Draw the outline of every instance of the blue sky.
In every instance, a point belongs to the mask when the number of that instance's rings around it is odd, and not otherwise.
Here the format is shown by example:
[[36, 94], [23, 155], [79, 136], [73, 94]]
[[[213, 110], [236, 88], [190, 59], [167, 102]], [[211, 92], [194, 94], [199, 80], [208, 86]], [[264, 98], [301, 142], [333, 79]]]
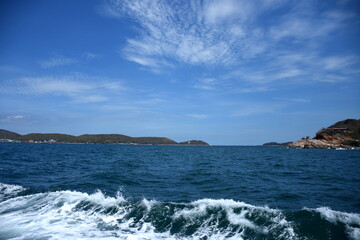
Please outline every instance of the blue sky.
[[272, 141], [293, 141], [306, 136], [313, 136], [317, 130], [347, 118], [360, 118], [360, 17], [360, 2], [355, 0], [324, 1], [320, 0], [210, 0], [206, 1], [192, 0], [173, 1], [151, 0], [96, 1], [82, 0], [6, 0], [0, 2], [0, 127], [23, 134], [34, 132], [49, 133], [57, 132], [77, 135], [88, 133], [118, 133], [133, 136], [164, 136], [178, 141], [201, 139], [213, 144], [240, 145], [252, 145]]

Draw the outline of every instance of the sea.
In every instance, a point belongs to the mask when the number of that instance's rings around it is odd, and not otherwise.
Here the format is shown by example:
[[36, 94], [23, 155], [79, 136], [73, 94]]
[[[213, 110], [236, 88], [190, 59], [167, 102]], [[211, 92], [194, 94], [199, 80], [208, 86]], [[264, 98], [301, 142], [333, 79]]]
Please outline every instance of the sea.
[[161, 146], [137, 145], [69, 144], [0, 143], [0, 239], [116, 239], [137, 240], [164, 239], [183, 240], [253, 239], [360, 239], [360, 150], [306, 149], [291, 149], [267, 146]]

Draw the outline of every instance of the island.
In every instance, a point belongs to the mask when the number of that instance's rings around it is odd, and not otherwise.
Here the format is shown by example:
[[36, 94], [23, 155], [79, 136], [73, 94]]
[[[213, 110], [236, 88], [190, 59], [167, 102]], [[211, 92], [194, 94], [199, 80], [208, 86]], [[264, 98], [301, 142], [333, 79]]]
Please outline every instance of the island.
[[179, 143], [171, 139], [163, 137], [131, 137], [126, 135], [118, 134], [87, 134], [76, 136], [66, 134], [54, 133], [33, 133], [22, 135], [17, 133], [2, 129], [0, 129], [0, 142], [12, 142], [35, 143], [63, 143], [86, 144], [117, 144], [140, 145], [178, 145], [185, 146], [183, 145], [194, 146], [208, 146], [209, 144], [201, 140], [192, 140], [181, 142]]
[[326, 128], [319, 130], [316, 134], [314, 138], [307, 137], [302, 139], [298, 141], [293, 142], [287, 145], [287, 147], [292, 148], [306, 148], [310, 149], [319, 148], [342, 149], [360, 149], [360, 119], [345, 119], [347, 120], [340, 121]]
[[288, 144], [292, 143], [290, 142], [281, 143], [275, 142], [267, 142], [269, 143], [264, 143], [263, 146], [277, 146], [284, 147], [288, 146]]

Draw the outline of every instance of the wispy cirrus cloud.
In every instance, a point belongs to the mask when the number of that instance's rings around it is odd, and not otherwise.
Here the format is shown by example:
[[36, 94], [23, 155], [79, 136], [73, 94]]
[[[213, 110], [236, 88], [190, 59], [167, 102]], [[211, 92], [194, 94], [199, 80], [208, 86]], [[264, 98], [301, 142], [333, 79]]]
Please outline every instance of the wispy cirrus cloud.
[[[132, 18], [145, 30], [141, 33], [140, 38], [132, 39], [128, 39], [127, 44], [122, 50], [123, 56], [129, 60], [148, 67], [161, 66], [164, 62], [171, 61], [175, 61], [198, 65], [201, 64], [216, 64], [227, 65], [233, 63], [236, 59], [236, 55], [246, 50], [247, 46], [246, 41], [256, 36], [256, 30], [245, 29], [242, 23], [247, 21], [247, 15], [251, 15], [257, 9], [252, 1], [244, 1], [248, 7], [252, 9], [249, 13], [241, 6], [234, 1], [211, 1], [202, 3], [198, 1], [175, 2], [163, 1], [140, 1], [109, 1], [106, 8], [109, 15], [119, 17], [127, 16]], [[241, 20], [240, 24], [235, 24], [235, 20]], [[225, 27], [219, 23], [226, 24]]]
[[21, 115], [14, 115], [12, 116], [8, 116], [5, 118], [10, 119], [21, 119], [25, 117]]
[[66, 97], [76, 102], [80, 103], [103, 102], [109, 100], [109, 95], [115, 95], [127, 90], [119, 80], [96, 77], [92, 77], [80, 74], [70, 74], [72, 75], [54, 76], [26, 77], [2, 82], [2, 93], [12, 93], [36, 96], [49, 95]]
[[44, 68], [53, 68], [57, 67], [68, 66], [76, 64], [80, 62], [88, 61], [102, 58], [102, 55], [90, 52], [85, 52], [85, 53], [79, 56], [75, 57], [68, 57], [60, 55], [56, 55], [48, 59], [43, 60], [39, 62], [40, 66]]
[[209, 116], [205, 114], [193, 113], [191, 114], [187, 114], [188, 117], [189, 115], [189, 117], [201, 120], [201, 119], [205, 119], [209, 118]]
[[277, 41], [279, 41], [287, 38], [294, 40], [311, 40], [317, 38], [326, 37], [333, 32], [337, 30], [340, 30], [348, 24], [355, 17], [355, 13], [333, 9], [329, 9], [322, 11], [315, 10], [314, 6], [315, 2], [312, 3], [304, 0], [294, 7], [288, 12], [280, 16], [278, 24], [271, 26], [269, 29], [270, 36]]
[[193, 86], [191, 87], [204, 90], [215, 90], [217, 84], [218, 86], [219, 82], [217, 79], [213, 78], [200, 78], [202, 79], [197, 79], [197, 80]]
[[6, 115], [0, 114], [0, 122], [5, 123], [14, 123], [21, 122], [25, 120], [25, 116], [21, 115]]
[[103, 55], [94, 53], [88, 52], [84, 53], [82, 56], [85, 60], [89, 60], [98, 59], [102, 58], [102, 56]]
[[310, 99], [302, 98], [286, 98], [280, 97], [276, 97], [272, 99], [282, 101], [288, 102], [299, 103], [310, 103], [311, 101]]
[[64, 66], [71, 65], [77, 62], [77, 60], [76, 59], [62, 56], [57, 56], [41, 61], [40, 64], [43, 68], [51, 68], [60, 66]]
[[[346, 29], [356, 16], [353, 12], [340, 8], [318, 8], [315, 1], [302, 1], [295, 3], [285, 0], [221, 0], [201, 1], [193, 0], [180, 2], [159, 0], [154, 1], [146, 0], [109, 0], [103, 8], [108, 16], [120, 18], [129, 17], [141, 27], [136, 37], [127, 39], [127, 43], [120, 51], [123, 57], [156, 72], [168, 67], [174, 67], [176, 62], [200, 66], [209, 66], [238, 67], [242, 70], [230, 69], [227, 76], [233, 75], [235, 81], [247, 81], [256, 84], [263, 84], [281, 80], [286, 81], [310, 77], [319, 80], [322, 75], [332, 81], [340, 81], [350, 76], [344, 76], [351, 72], [355, 73], [359, 63], [359, 58], [348, 55], [338, 55], [328, 56], [318, 44], [333, 34], [338, 34]], [[215, 88], [216, 83], [208, 78], [197, 81], [192, 87], [205, 90], [211, 90]], [[251, 61], [257, 61], [261, 59], [262, 68], [254, 69], [251, 65]], [[219, 77], [222, 82], [226, 82], [226, 77]], [[256, 85], [248, 89], [256, 90]], [[234, 72], [241, 72], [241, 74], [231, 74]], [[289, 62], [283, 61], [289, 58]]]
[[[285, 14], [279, 16], [273, 24], [265, 27], [257, 22], [263, 13], [275, 10], [280, 7], [286, 7], [287, 1], [279, 0], [257, 1], [244, 0], [240, 1], [230, 0], [201, 2], [196, 0], [192, 1], [172, 2], [159, 0], [155, 1], [145, 0], [124, 1], [112, 0], [106, 6], [109, 15], [119, 17], [129, 17], [134, 19], [144, 30], [137, 39], [128, 39], [128, 44], [123, 50], [124, 56], [133, 62], [134, 58], [139, 64], [148, 65], [150, 59], [156, 60], [160, 57], [169, 58], [192, 64], [226, 64], [233, 63], [237, 58], [256, 51], [262, 52], [261, 48], [265, 48], [265, 41], [269, 42], [269, 36], [275, 41], [291, 36], [297, 38], [306, 38], [326, 35], [341, 27], [344, 21], [351, 18], [351, 14], [339, 11], [327, 11], [320, 13], [310, 11], [308, 5], [299, 3], [296, 8], [290, 10]], [[313, 31], [315, 23], [318, 31]], [[139, 61], [140, 58], [148, 61]]]

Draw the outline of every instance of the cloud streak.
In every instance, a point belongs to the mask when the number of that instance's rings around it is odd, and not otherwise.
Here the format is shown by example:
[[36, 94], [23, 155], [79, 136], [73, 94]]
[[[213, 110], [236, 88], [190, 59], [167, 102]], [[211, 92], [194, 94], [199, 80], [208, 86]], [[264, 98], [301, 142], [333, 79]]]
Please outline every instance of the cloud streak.
[[[137, 1], [110, 1], [106, 9], [111, 9], [111, 15], [119, 17], [126, 16], [133, 18], [139, 24], [143, 30], [139, 38], [133, 39], [128, 39], [127, 44], [122, 50], [123, 56], [129, 60], [148, 67], [159, 67], [170, 61], [182, 62], [196, 65], [207, 64], [214, 64], [227, 65], [233, 63], [235, 59], [235, 49], [245, 49], [245, 38], [249, 37], [249, 30], [246, 31], [247, 36], [241, 36], [244, 32], [241, 26], [230, 23], [224, 28], [216, 23], [225, 21], [230, 18], [237, 18], [239, 11], [244, 12], [243, 8], [234, 8], [235, 1], [213, 2], [207, 4], [196, 1], [180, 2], [136, 0]], [[217, 10], [219, 3], [223, 7]], [[250, 0], [247, 4], [251, 5]]]
[[[135, 38], [127, 38], [127, 43], [120, 51], [124, 58], [158, 73], [168, 67], [173, 68], [178, 63], [184, 63], [197, 66], [205, 66], [238, 67], [242, 71], [230, 70], [226, 76], [233, 76], [235, 81], [251, 82], [255, 84], [263, 84], [278, 81], [286, 81], [303, 78], [314, 79], [318, 81], [338, 82], [349, 78], [351, 74], [356, 74], [360, 62], [357, 57], [349, 55], [337, 56], [328, 56], [317, 44], [334, 33], [341, 32], [355, 17], [354, 13], [340, 9], [316, 8], [314, 1], [303, 1], [295, 3], [285, 0], [269, 0], [265, 1], [253, 0], [221, 0], [202, 1], [192, 0], [188, 1], [138, 0], [110, 0], [105, 7], [109, 16], [120, 18], [128, 17], [138, 24], [140, 30]], [[205, 90], [211, 90], [219, 83], [209, 82], [208, 79], [199, 80], [192, 87]], [[255, 70], [249, 63], [260, 60], [263, 67]], [[257, 89], [261, 91], [259, 87], [251, 86], [250, 91]], [[221, 80], [227, 78], [220, 75]]]
[[61, 56], [57, 55], [48, 59], [43, 60], [39, 62], [40, 66], [44, 68], [49, 69], [57, 67], [70, 66], [81, 62], [94, 60], [103, 58], [102, 57], [102, 55], [90, 52], [86, 52], [83, 54], [75, 58], [73, 57], [69, 57]]
[[201, 119], [205, 119], [209, 118], [209, 116], [205, 114], [191, 113], [193, 114], [189, 114], [186, 116], [190, 116], [189, 117], [201, 120]]
[[[108, 2], [107, 8], [113, 17], [129, 17], [135, 20], [142, 28], [139, 37], [135, 39], [128, 39], [127, 44], [123, 50], [123, 55], [129, 60], [147, 66], [161, 65], [162, 61], [170, 59], [191, 64], [217, 64], [226, 65], [236, 62], [240, 57], [255, 55], [267, 50], [266, 42], [272, 39], [275, 43], [287, 37], [292, 37], [298, 39], [312, 38], [329, 34], [342, 26], [344, 22], [352, 16], [340, 11], [328, 11], [320, 14], [310, 11], [299, 3], [295, 10], [291, 10], [286, 14], [281, 15], [272, 25], [265, 27], [259, 24], [258, 19], [263, 13], [270, 12], [286, 5], [287, 1], [274, 0], [260, 1], [241, 0], [205, 1], [207, 2], [193, 1], [172, 2], [159, 0], [155, 1], [145, 0], [122, 1], [114, 0]], [[318, 31], [313, 31], [315, 25]]]
[[66, 66], [71, 65], [76, 63], [77, 61], [76, 59], [62, 56], [57, 56], [46, 60], [41, 61], [40, 63], [41, 67], [46, 68], [50, 68], [62, 66]]
[[13, 116], [7, 116], [6, 118], [11, 120], [12, 119], [21, 119], [25, 117], [21, 115], [15, 115]]
[[26, 77], [10, 81], [3, 82], [2, 93], [12, 93], [29, 95], [34, 96], [60, 96], [70, 98], [75, 102], [82, 103], [103, 102], [109, 100], [108, 95], [115, 95], [127, 90], [119, 80], [95, 77], [91, 77], [80, 74], [71, 74], [73, 75], [55, 76]]

